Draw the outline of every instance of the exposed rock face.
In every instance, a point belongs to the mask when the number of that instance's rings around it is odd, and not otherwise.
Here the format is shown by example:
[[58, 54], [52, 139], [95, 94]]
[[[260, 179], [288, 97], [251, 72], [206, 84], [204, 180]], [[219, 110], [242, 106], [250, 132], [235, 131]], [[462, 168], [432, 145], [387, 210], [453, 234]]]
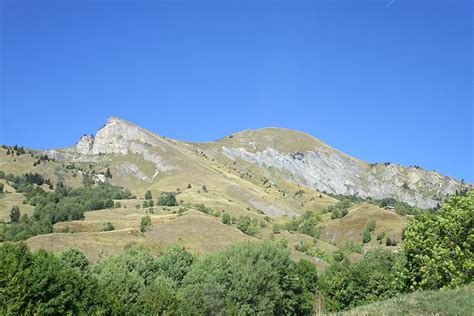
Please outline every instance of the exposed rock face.
[[92, 149], [92, 147], [94, 143], [94, 136], [92, 135], [83, 135], [77, 143], [75, 147], [77, 152], [84, 155], [90, 153]]
[[432, 172], [417, 168], [408, 168], [392, 164], [388, 165], [380, 164], [371, 165], [351, 158], [336, 151], [325, 148], [320, 148], [313, 151], [290, 153], [282, 153], [270, 147], [264, 151], [250, 152], [243, 148], [231, 148], [223, 147], [222, 152], [233, 159], [241, 159], [263, 167], [272, 167], [284, 173], [290, 181], [307, 186], [319, 191], [324, 191], [335, 194], [354, 195], [365, 198], [370, 197], [376, 199], [391, 197], [417, 207], [426, 208], [434, 208], [440, 200], [464, 188], [463, 184], [450, 177], [443, 176], [436, 172]]
[[148, 181], [148, 183], [151, 179], [147, 176], [134, 164], [122, 164], [118, 166], [117, 167], [118, 172], [122, 173], [126, 173], [131, 174], [142, 181]]
[[[156, 171], [155, 175], [160, 172], [168, 171], [176, 168], [166, 163], [152, 148], [158, 149], [165, 151], [168, 144], [155, 135], [121, 119], [111, 117], [103, 127], [97, 132], [95, 136], [83, 136], [76, 145], [76, 150], [79, 154], [84, 155], [117, 154], [124, 155], [128, 153], [141, 154], [145, 160], [155, 163]], [[143, 178], [141, 171], [135, 169], [131, 172], [140, 178]]]
[[[275, 168], [288, 180], [317, 190], [335, 194], [354, 195], [364, 198], [382, 199], [390, 197], [421, 208], [433, 208], [446, 197], [464, 189], [474, 187], [438, 173], [417, 168], [408, 168], [393, 164], [368, 164], [336, 150], [305, 133], [285, 129], [269, 128], [240, 132], [219, 142], [191, 145], [202, 152], [203, 148], [207, 148], [233, 159], [241, 159], [264, 168]], [[160, 173], [173, 170], [180, 170], [191, 176], [199, 167], [202, 172], [217, 172], [213, 168], [184, 154], [183, 147], [177, 147], [175, 141], [165, 139], [123, 120], [113, 117], [93, 136], [83, 136], [72, 151], [79, 153], [70, 156], [81, 161], [96, 161], [103, 154], [119, 155], [136, 154], [142, 156], [144, 160], [153, 163], [155, 168], [151, 171], [133, 160], [126, 163], [122, 162], [116, 169], [121, 173], [128, 173], [143, 181], [151, 182]], [[278, 216], [288, 211], [275, 207], [265, 211]], [[253, 207], [265, 209], [264, 205], [258, 204]], [[246, 200], [253, 205], [252, 196]]]

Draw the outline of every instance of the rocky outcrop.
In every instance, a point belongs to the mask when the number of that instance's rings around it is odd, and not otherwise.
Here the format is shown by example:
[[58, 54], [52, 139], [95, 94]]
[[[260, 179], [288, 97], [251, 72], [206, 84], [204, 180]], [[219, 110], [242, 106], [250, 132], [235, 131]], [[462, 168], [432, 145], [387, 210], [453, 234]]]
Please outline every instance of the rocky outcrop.
[[[219, 152], [232, 159], [241, 159], [264, 168], [272, 168], [279, 171], [289, 181], [328, 193], [346, 195], [354, 195], [364, 198], [384, 199], [390, 197], [421, 208], [432, 208], [448, 196], [464, 189], [474, 187], [435, 172], [413, 167], [409, 168], [393, 164], [368, 164], [336, 150], [305, 133], [277, 128], [268, 128], [241, 132], [214, 143], [191, 145], [197, 148], [201, 146]], [[151, 182], [159, 173], [186, 168], [187, 172], [192, 173], [193, 168], [202, 168], [204, 163], [194, 160], [190, 161], [188, 156], [183, 156], [183, 151], [177, 149], [176, 142], [158, 136], [126, 121], [113, 117], [93, 136], [89, 135], [83, 136], [75, 146], [75, 159], [82, 161], [95, 161], [103, 154], [121, 155], [134, 154], [142, 156], [145, 161], [152, 162], [156, 168], [153, 172], [141, 170], [138, 163], [132, 160], [116, 168], [121, 172], [130, 174], [143, 181]], [[279, 215], [284, 211], [274, 207], [268, 213]], [[205, 170], [215, 170], [206, 166]], [[253, 207], [263, 208], [262, 204]]]
[[436, 207], [439, 201], [463, 189], [465, 185], [455, 179], [444, 176], [436, 172], [429, 171], [419, 168], [408, 168], [392, 164], [378, 164], [370, 165], [352, 158], [336, 151], [325, 148], [320, 148], [313, 151], [290, 153], [282, 153], [270, 147], [262, 151], [250, 152], [243, 148], [232, 148], [222, 147], [222, 153], [233, 159], [241, 159], [265, 168], [271, 167], [279, 170], [291, 181], [317, 190], [334, 194], [355, 195], [364, 198], [369, 198], [379, 199], [391, 197], [414, 206], [422, 208], [431, 208]]
[[75, 147], [77, 152], [80, 154], [84, 155], [90, 153], [92, 149], [92, 147], [94, 143], [94, 136], [92, 135], [85, 135], [80, 138]]
[[[128, 122], [111, 116], [103, 127], [93, 136], [89, 135], [83, 136], [75, 146], [76, 151], [81, 155], [90, 155], [113, 154], [125, 155], [128, 153], [138, 154], [143, 156], [144, 160], [149, 161], [155, 164], [156, 168], [155, 177], [158, 173], [177, 169], [164, 161], [156, 151], [166, 151], [168, 144], [157, 136], [139, 127]], [[143, 178], [141, 171], [133, 169], [132, 173], [138, 175], [139, 178]]]

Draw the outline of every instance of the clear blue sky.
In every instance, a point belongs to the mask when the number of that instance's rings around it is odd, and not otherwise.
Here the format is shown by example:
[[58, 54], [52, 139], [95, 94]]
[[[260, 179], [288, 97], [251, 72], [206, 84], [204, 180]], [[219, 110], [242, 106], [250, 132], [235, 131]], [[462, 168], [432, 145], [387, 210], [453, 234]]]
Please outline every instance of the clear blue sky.
[[194, 141], [209, 141], [240, 130], [271, 126], [302, 130], [351, 155], [370, 162], [388, 161], [408, 165], [417, 165], [474, 182], [473, 149], [473, 1], [399, 0], [355, 1], [224, 1], [100, 1], [49, 1], [1, 0], [1, 54], [0, 143], [17, 144], [42, 149], [70, 146], [84, 133], [95, 133], [111, 115], [126, 119], [159, 134], [178, 139]]

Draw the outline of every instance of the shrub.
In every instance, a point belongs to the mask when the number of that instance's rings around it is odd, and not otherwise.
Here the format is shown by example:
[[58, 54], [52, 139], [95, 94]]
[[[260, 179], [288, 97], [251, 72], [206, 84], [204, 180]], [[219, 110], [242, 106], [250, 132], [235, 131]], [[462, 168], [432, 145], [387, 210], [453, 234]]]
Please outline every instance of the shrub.
[[237, 228], [247, 235], [253, 236], [257, 234], [258, 230], [258, 221], [254, 219], [252, 219], [248, 216], [242, 216], [238, 219], [237, 224]]
[[231, 216], [227, 213], [223, 213], [222, 218], [222, 223], [228, 225], [230, 225], [232, 223], [231, 220]]
[[10, 222], [12, 223], [16, 223], [20, 221], [21, 213], [20, 215], [20, 210], [18, 206], [14, 206], [11, 208], [10, 215]]
[[367, 243], [371, 241], [371, 234], [369, 229], [367, 228], [365, 229], [364, 230], [362, 234], [362, 238], [364, 243]]
[[111, 231], [115, 229], [112, 223], [111, 222], [107, 222], [101, 229], [101, 231]]
[[164, 206], [178, 206], [178, 203], [176, 199], [176, 194], [173, 192], [163, 192], [158, 200], [157, 205]]
[[319, 238], [320, 232], [316, 225], [320, 219], [319, 215], [312, 211], [306, 211], [302, 216], [298, 217], [294, 217], [281, 228], [290, 231], [297, 231], [301, 233], [315, 238]]
[[151, 227], [151, 218], [148, 216], [146, 216], [141, 218], [140, 227], [140, 232], [144, 233], [144, 231], [145, 233], [150, 225]]
[[375, 220], [371, 219], [370, 219], [367, 224], [367, 229], [371, 232], [373, 232], [375, 230], [376, 224]]
[[112, 208], [114, 207], [114, 203], [112, 199], [106, 199], [104, 203], [104, 208]]
[[152, 194], [150, 190], [149, 190], [147, 191], [146, 191], [145, 195], [145, 199], [147, 200], [151, 200], [153, 199]]
[[281, 225], [279, 224], [274, 224], [272, 228], [273, 233], [275, 234], [279, 234], [281, 231]]

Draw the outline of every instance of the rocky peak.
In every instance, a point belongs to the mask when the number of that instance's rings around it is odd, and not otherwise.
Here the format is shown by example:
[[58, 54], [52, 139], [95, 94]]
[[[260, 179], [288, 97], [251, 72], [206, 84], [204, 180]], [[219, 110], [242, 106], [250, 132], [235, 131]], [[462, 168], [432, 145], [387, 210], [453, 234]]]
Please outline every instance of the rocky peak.
[[82, 155], [92, 154], [96, 155], [101, 153], [126, 154], [132, 146], [136, 146], [137, 144], [156, 145], [160, 142], [157, 136], [131, 123], [116, 117], [110, 117], [104, 126], [98, 130], [95, 136], [91, 135], [83, 135], [75, 146], [77, 152]]
[[115, 154], [125, 155], [128, 153], [142, 155], [144, 160], [152, 162], [156, 165], [156, 174], [163, 171], [173, 170], [174, 167], [164, 162], [159, 153], [168, 151], [170, 145], [164, 140], [158, 136], [131, 123], [116, 117], [110, 117], [104, 126], [98, 130], [95, 136], [83, 136], [76, 145], [76, 150], [79, 154], [84, 155]]
[[81, 137], [75, 146], [77, 152], [83, 155], [90, 153], [91, 150], [94, 143], [94, 136], [92, 135], [85, 135]]

